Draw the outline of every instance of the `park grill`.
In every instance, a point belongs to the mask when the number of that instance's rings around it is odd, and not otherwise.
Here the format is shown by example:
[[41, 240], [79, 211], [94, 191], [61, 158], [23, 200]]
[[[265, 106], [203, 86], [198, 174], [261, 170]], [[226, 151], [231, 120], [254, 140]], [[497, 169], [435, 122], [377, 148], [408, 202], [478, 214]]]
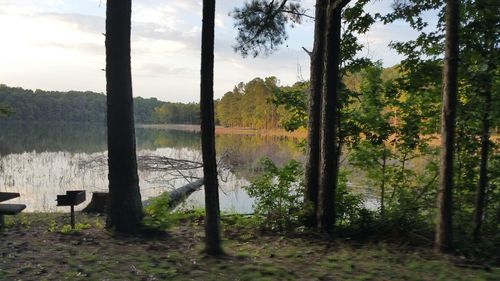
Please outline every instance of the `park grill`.
[[57, 206], [70, 206], [71, 212], [71, 226], [74, 230], [75, 227], [75, 223], [74, 206], [78, 205], [86, 200], [86, 195], [84, 190], [75, 190], [71, 191], [67, 191], [65, 195], [57, 195]]

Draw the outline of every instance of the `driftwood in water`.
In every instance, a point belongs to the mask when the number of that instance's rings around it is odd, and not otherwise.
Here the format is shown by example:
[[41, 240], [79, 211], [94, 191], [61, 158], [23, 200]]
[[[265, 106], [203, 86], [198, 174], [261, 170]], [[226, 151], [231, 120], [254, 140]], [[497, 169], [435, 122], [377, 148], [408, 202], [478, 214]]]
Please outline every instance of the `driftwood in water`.
[[[202, 178], [187, 184], [172, 191], [163, 193], [163, 194], [167, 193], [169, 197], [169, 208], [170, 210], [175, 208], [176, 207], [189, 197], [191, 194], [200, 189], [201, 186], [203, 186], [203, 178]], [[143, 206], [146, 206], [150, 204], [152, 199], [156, 198], [154, 197], [143, 201]]]
[[[184, 201], [190, 195], [196, 191], [200, 189], [203, 184], [203, 178], [194, 181], [169, 192], [164, 192], [169, 195], [169, 209], [173, 209]], [[105, 192], [93, 192], [92, 196], [91, 201], [82, 211], [88, 213], [105, 213], [109, 193]], [[146, 206], [150, 204], [154, 197], [143, 201], [143, 205]]]

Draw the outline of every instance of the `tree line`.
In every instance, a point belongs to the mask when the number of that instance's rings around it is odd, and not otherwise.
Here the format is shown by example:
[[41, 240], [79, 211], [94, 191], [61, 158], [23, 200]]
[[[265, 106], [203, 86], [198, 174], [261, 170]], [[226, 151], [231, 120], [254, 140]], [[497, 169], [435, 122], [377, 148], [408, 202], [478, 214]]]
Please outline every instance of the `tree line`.
[[[241, 127], [257, 129], [284, 129], [289, 131], [307, 127], [307, 101], [310, 85], [310, 81], [300, 81], [288, 86], [281, 86], [277, 77], [267, 77], [265, 78], [255, 78], [246, 83], [242, 82], [235, 86], [233, 90], [226, 93], [220, 100], [216, 100], [216, 106], [215, 111], [216, 117], [216, 121], [219, 125], [227, 127]], [[341, 82], [343, 87], [347, 90], [355, 92], [360, 90], [363, 72], [366, 69], [361, 69], [354, 73], [346, 73]], [[385, 81], [399, 77], [401, 74], [398, 66], [387, 68], [381, 68], [381, 79]]]
[[[0, 105], [2, 105], [0, 113], [4, 115], [6, 120], [29, 121], [70, 122], [81, 122], [102, 123], [106, 122], [106, 95], [89, 91], [83, 92], [74, 91], [64, 92], [36, 90], [35, 91], [16, 87], [9, 87], [0, 83]], [[148, 98], [136, 97], [134, 100], [134, 112], [135, 122], [147, 124], [158, 123], [183, 124], [199, 124], [199, 105], [195, 103], [180, 103], [164, 102], [154, 98]]]

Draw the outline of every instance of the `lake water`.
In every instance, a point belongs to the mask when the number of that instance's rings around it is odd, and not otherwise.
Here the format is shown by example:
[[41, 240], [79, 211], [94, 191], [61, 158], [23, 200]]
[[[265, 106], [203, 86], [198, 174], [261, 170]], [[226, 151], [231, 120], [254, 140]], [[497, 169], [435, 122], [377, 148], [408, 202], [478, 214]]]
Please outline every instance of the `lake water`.
[[[19, 123], [1, 122], [0, 127], [0, 191], [19, 192], [21, 197], [8, 202], [26, 204], [28, 212], [46, 212], [67, 211], [68, 207], [56, 207], [56, 194], [63, 194], [68, 190], [87, 190], [87, 202], [89, 202], [92, 191], [107, 191], [107, 168], [105, 164], [106, 150], [106, 129], [103, 125], [89, 124], [75, 124]], [[218, 135], [216, 141], [217, 152], [220, 157], [221, 166], [226, 167], [221, 171], [220, 192], [221, 210], [244, 213], [252, 212], [252, 201], [242, 188], [252, 176], [260, 158], [269, 157], [278, 164], [282, 164], [293, 158], [302, 161], [304, 156], [297, 145], [299, 140], [282, 137], [267, 137], [251, 135]], [[158, 156], [196, 161], [201, 161], [200, 136], [198, 132], [142, 128], [136, 128], [138, 157], [142, 159], [147, 156]], [[139, 165], [139, 174], [141, 193], [143, 200], [187, 183], [186, 179], [171, 172], [153, 170], [146, 165]], [[191, 195], [183, 207], [203, 207], [204, 193], [200, 190]], [[201, 176], [201, 169], [182, 171], [183, 176]], [[82, 208], [87, 204], [83, 203], [77, 209]]]

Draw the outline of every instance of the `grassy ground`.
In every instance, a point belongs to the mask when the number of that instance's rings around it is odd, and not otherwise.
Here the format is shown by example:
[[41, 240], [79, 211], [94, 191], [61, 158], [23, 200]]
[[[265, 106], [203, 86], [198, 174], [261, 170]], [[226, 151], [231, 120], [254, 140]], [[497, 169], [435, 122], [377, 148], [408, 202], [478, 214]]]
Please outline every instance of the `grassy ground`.
[[500, 280], [500, 268], [474, 269], [465, 267], [457, 257], [441, 258], [433, 254], [432, 250], [391, 244], [358, 243], [339, 239], [329, 242], [321, 238], [310, 235], [280, 236], [261, 233], [238, 220], [226, 218], [223, 222], [224, 247], [229, 256], [221, 259], [208, 258], [201, 254], [203, 247], [203, 235], [202, 218], [192, 215], [165, 234], [145, 237], [131, 237], [114, 235], [104, 229], [103, 217], [78, 214], [77, 219], [86, 228], [74, 233], [60, 233], [68, 222], [68, 214], [21, 214], [7, 220], [7, 228], [0, 233], [0, 280], [230, 280]]

